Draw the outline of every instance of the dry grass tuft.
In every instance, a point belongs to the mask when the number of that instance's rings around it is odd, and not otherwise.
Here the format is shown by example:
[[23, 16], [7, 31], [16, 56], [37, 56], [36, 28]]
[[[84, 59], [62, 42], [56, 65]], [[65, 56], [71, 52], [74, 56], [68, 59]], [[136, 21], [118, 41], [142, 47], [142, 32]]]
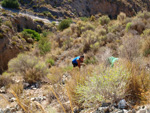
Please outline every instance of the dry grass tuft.
[[131, 72], [130, 75], [129, 79], [128, 80], [128, 84], [126, 86], [126, 98], [133, 104], [139, 104], [142, 102], [140, 101], [145, 101], [146, 98], [145, 98], [144, 94], [146, 94], [150, 87], [149, 86], [149, 80], [150, 82], [149, 74], [144, 70], [139, 68], [138, 65], [136, 65], [132, 63], [128, 63], [127, 65], [127, 69]]
[[23, 84], [21, 83], [17, 83], [19, 84], [12, 84], [10, 87], [11, 90], [15, 92], [18, 97], [23, 93]]

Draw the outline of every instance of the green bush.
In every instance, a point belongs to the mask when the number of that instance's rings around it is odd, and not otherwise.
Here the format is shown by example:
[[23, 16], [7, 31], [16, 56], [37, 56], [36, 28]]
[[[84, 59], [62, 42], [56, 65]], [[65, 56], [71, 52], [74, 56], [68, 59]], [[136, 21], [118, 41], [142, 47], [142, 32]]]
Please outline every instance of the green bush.
[[85, 107], [90, 107], [93, 105], [94, 106], [106, 100], [112, 102], [112, 101], [116, 101], [117, 98], [122, 99], [120, 98], [124, 98], [125, 91], [125, 87], [127, 83], [129, 75], [129, 72], [122, 67], [124, 66], [120, 66], [113, 68], [107, 68], [105, 69], [103, 65], [99, 66], [92, 72], [94, 72], [92, 77], [89, 77], [85, 84], [78, 84], [77, 89], [76, 87], [76, 92], [79, 99], [78, 100], [79, 103], [83, 103], [84, 108]]
[[47, 60], [47, 64], [48, 62], [52, 67], [55, 63], [54, 59], [51, 58]]
[[48, 39], [47, 37], [45, 37], [41, 38], [41, 39], [38, 44], [38, 45], [41, 55], [43, 55], [49, 52], [50, 52], [51, 48], [51, 43]]
[[87, 21], [90, 19], [86, 17], [80, 17], [81, 20], [86, 22]]
[[8, 64], [8, 71], [10, 72], [14, 72], [20, 74], [18, 75], [22, 75], [26, 83], [27, 82], [31, 84], [32, 83], [38, 82], [36, 81], [41, 81], [42, 78], [48, 74], [48, 69], [45, 63], [45, 62], [42, 61], [37, 58], [37, 57], [25, 54], [19, 54], [17, 57], [17, 58], [12, 59]]
[[101, 25], [104, 25], [109, 23], [110, 22], [110, 18], [106, 15], [99, 18], [99, 20]]
[[67, 28], [69, 27], [72, 22], [72, 20], [70, 19], [66, 19], [62, 20], [59, 24], [58, 29], [62, 31]]
[[24, 28], [23, 33], [27, 35], [28, 34], [34, 39], [37, 41], [41, 40], [39, 39], [41, 38], [39, 33], [34, 30], [29, 29], [25, 29]]
[[2, 2], [2, 6], [8, 8], [19, 8], [19, 4], [18, 0], [3, 0]]
[[128, 31], [131, 27], [132, 23], [130, 22], [128, 23], [127, 23], [126, 27], [126, 31]]
[[149, 36], [150, 34], [150, 29], [147, 29], [143, 31], [143, 35], [145, 36]]

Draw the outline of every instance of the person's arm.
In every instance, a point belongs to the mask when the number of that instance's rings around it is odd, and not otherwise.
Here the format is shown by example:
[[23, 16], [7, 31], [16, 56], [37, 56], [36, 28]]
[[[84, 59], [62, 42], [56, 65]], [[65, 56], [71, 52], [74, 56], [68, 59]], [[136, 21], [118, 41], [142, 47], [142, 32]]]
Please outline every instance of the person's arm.
[[77, 59], [78, 66], [80, 69], [81, 64], [80, 66], [80, 61], [81, 60]]

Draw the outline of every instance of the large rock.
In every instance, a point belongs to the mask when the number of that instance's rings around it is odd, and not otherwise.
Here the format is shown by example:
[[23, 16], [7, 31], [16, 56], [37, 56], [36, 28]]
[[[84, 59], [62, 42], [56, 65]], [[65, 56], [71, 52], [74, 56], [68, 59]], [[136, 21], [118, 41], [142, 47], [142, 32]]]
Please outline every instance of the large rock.
[[23, 30], [24, 28], [28, 29], [37, 30], [37, 26], [38, 24], [34, 21], [33, 20], [33, 19], [28, 16], [19, 15], [15, 17], [14, 17], [12, 22], [14, 26], [16, 29], [16, 31], [20, 31], [19, 32]]

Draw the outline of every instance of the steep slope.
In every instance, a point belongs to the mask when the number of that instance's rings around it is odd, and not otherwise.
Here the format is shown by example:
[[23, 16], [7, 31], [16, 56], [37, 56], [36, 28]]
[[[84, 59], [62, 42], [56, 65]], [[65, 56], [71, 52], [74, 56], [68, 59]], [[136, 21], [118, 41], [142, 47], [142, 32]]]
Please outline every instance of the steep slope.
[[[38, 13], [40, 13], [40, 15], [45, 11], [47, 11], [51, 13], [54, 17], [62, 17], [69, 16], [67, 17], [85, 16], [89, 16], [98, 14], [109, 15], [109, 17], [114, 18], [116, 18], [119, 13], [122, 12], [126, 13], [128, 17], [129, 16], [132, 16], [136, 14], [137, 12], [141, 11], [146, 10], [150, 11], [150, 1], [148, 0], [128, 0], [48, 0], [32, 1], [28, 0], [28, 4], [27, 2], [21, 2], [23, 9], [30, 9], [35, 12]], [[47, 14], [42, 14], [45, 15]]]

